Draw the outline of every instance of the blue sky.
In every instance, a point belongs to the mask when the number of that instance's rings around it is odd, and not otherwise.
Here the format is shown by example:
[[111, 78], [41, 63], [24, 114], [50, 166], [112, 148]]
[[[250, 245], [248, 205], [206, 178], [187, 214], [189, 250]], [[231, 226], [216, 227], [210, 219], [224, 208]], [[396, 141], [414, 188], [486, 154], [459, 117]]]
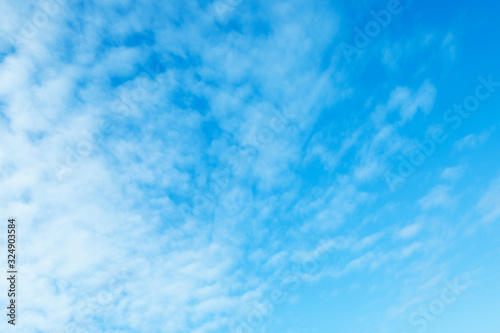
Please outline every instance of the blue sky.
[[233, 0], [201, 1], [5, 1], [0, 2], [0, 203], [4, 218], [15, 216], [19, 225], [19, 315], [17, 328], [1, 321], [1, 332], [148, 332], [385, 333], [498, 331], [499, 286], [500, 154], [500, 75], [497, 19], [500, 5], [497, 1], [362, 0], [356, 1], [255, 1]]

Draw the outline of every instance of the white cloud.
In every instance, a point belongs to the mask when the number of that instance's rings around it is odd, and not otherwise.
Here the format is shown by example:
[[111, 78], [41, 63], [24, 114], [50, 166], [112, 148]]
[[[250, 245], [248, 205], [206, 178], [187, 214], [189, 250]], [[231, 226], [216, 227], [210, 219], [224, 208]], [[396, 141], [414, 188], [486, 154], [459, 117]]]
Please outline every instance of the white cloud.
[[458, 179], [462, 177], [464, 173], [464, 167], [460, 165], [453, 167], [445, 168], [441, 174], [441, 177], [446, 180], [450, 180], [450, 181]]
[[391, 96], [387, 106], [388, 111], [398, 110], [401, 117], [401, 123], [405, 123], [407, 121], [412, 119], [418, 110], [420, 110], [427, 115], [432, 110], [436, 96], [436, 88], [429, 82], [424, 82], [420, 88], [414, 93], [406, 87], [397, 87], [391, 94]]
[[449, 207], [453, 202], [453, 200], [449, 192], [450, 192], [451, 188], [446, 185], [437, 185], [429, 191], [429, 193], [418, 201], [418, 203], [424, 210], [428, 210], [433, 208], [444, 207]]
[[[225, 331], [232, 325], [244, 302], [258, 301], [278, 268], [289, 260], [280, 243], [266, 245], [260, 256], [272, 274], [262, 275], [244, 265], [246, 255], [260, 246], [247, 241], [248, 234], [253, 234], [258, 244], [269, 235], [267, 223], [275, 208], [296, 200], [293, 188], [270, 204], [270, 190], [293, 182], [290, 171], [308, 134], [293, 137], [288, 129], [306, 128], [315, 122], [325, 105], [331, 105], [347, 94], [318, 66], [312, 66], [311, 59], [330, 44], [338, 22], [307, 2], [296, 6], [278, 4], [260, 9], [271, 16], [269, 34], [254, 35], [252, 31], [226, 33], [214, 21], [213, 13], [192, 3], [157, 3], [145, 1], [139, 6], [121, 2], [107, 1], [73, 10], [73, 4], [65, 6], [36, 37], [24, 44], [6, 45], [15, 47], [15, 51], [4, 56], [0, 65], [0, 93], [2, 107], [0, 163], [3, 171], [0, 184], [11, 191], [0, 194], [0, 208], [18, 218], [22, 252], [23, 293], [19, 298], [27, 314], [18, 329], [28, 332], [36, 330], [55, 332], [70, 324], [98, 332], [123, 327], [136, 331], [193, 332]], [[215, 165], [223, 168], [239, 158], [234, 152], [270, 124], [276, 112], [284, 113], [292, 109], [291, 125], [263, 146], [254, 162], [242, 166], [240, 174], [231, 176], [229, 185], [218, 191], [207, 205], [206, 216], [181, 216], [178, 206], [199, 191], [205, 194]], [[0, 16], [1, 28], [29, 19], [24, 3], [13, 7], [3, 2]], [[115, 272], [128, 271], [128, 278], [118, 278], [119, 289], [106, 304], [96, 304], [95, 298], [113, 289], [109, 284]], [[144, 75], [145, 64], [154, 57], [166, 68], [154, 74], [156, 82]], [[204, 137], [203, 127], [210, 120], [223, 132], [212, 140]], [[134, 35], [152, 33], [153, 45], [134, 45]], [[246, 8], [235, 8], [235, 15], [251, 28]], [[79, 144], [90, 139], [91, 151], [78, 153]], [[90, 302], [98, 311], [84, 314], [80, 310]], [[54, 166], [65, 165], [61, 180], [54, 173]], [[182, 11], [185, 21], [181, 24], [175, 23]], [[96, 327], [94, 319], [104, 322], [105, 327]], [[206, 104], [206, 111], [195, 103]], [[323, 34], [310, 33], [320, 28]], [[115, 45], [104, 46], [115, 39]]]
[[468, 148], [473, 149], [483, 144], [488, 140], [490, 136], [492, 131], [490, 130], [488, 131], [484, 131], [479, 134], [470, 134], [466, 136], [454, 143], [454, 149], [459, 150], [463, 150]]
[[419, 234], [422, 228], [422, 224], [418, 222], [413, 224], [412, 224], [400, 229], [396, 232], [397, 237], [401, 239], [407, 239], [412, 238]]
[[500, 218], [500, 177], [491, 182], [489, 188], [479, 201], [477, 205], [477, 208], [482, 215], [481, 219], [483, 223], [490, 223], [497, 222]]

